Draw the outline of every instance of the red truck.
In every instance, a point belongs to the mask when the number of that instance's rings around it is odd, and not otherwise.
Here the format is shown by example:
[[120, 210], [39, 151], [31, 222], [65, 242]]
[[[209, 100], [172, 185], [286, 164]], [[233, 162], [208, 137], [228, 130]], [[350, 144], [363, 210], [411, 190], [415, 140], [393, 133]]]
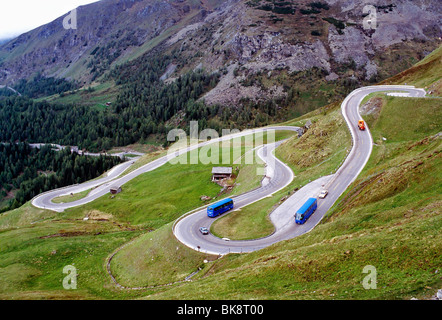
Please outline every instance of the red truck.
[[365, 130], [365, 124], [363, 120], [359, 120], [358, 122], [358, 126], [360, 130]]

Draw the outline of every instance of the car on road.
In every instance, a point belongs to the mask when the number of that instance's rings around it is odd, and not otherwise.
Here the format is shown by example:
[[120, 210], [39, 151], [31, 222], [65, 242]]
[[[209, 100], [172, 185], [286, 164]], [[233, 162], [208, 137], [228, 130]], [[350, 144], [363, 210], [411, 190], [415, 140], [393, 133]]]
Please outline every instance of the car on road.
[[326, 189], [322, 190], [318, 196], [319, 198], [323, 199], [327, 196], [328, 192], [328, 190], [324, 190]]
[[209, 232], [208, 228], [204, 227], [200, 227], [199, 229], [200, 231], [203, 235], [207, 235]]

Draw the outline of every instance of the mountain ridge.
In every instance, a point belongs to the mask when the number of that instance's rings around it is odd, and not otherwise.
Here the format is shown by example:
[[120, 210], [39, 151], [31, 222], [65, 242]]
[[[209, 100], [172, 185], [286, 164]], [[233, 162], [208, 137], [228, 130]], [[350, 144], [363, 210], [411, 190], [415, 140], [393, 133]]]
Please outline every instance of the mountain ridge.
[[[156, 48], [164, 52], [176, 50], [186, 63], [175, 71], [175, 75], [181, 74], [185, 69], [201, 67], [214, 71], [236, 63], [244, 71], [234, 77], [234, 86], [244, 88], [239, 81], [251, 74], [285, 69], [290, 73], [319, 68], [332, 80], [354, 78], [360, 81], [382, 80], [407, 68], [440, 45], [441, 29], [441, 11], [434, 0], [426, 1], [374, 1], [377, 12], [377, 29], [367, 30], [363, 28], [364, 4], [353, 0], [301, 1], [288, 1], [284, 2], [259, 0], [202, 1], [182, 0], [165, 1], [155, 0], [106, 0], [79, 7], [77, 11], [77, 30], [64, 30], [62, 20], [66, 15], [36, 29], [26, 33], [0, 46], [0, 84], [12, 84], [22, 78], [28, 78], [39, 71], [46, 75], [81, 81], [83, 85], [88, 85], [117, 65], [138, 57]], [[220, 99], [222, 103], [238, 103], [238, 100], [226, 101]]]
[[[20, 78], [28, 78], [39, 68], [48, 76], [52, 76], [75, 79], [79, 75], [72, 72], [72, 64], [77, 68], [86, 62], [91, 62], [84, 58], [98, 48], [104, 47], [109, 57], [108, 62], [112, 63], [114, 58], [121, 55], [124, 50], [132, 46], [136, 47], [146, 42], [158, 34], [161, 28], [168, 28], [193, 9], [200, 6], [192, 7], [179, 0], [175, 1], [140, 0], [136, 1], [108, 0], [77, 7], [77, 29], [64, 30], [63, 21], [67, 14], [47, 24], [25, 33], [1, 46], [0, 60], [5, 61], [7, 66], [2, 69], [0, 77], [2, 82], [9, 82], [10, 77], [14, 81]], [[84, 78], [86, 83], [91, 81], [91, 74]], [[125, 28], [130, 29], [129, 33]]]

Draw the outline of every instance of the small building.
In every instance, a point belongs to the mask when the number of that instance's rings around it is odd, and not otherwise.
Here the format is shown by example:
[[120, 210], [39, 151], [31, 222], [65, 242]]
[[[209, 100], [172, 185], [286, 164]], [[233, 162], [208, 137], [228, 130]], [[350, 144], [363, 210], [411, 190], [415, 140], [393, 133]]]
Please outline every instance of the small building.
[[212, 170], [212, 181], [216, 181], [224, 179], [229, 178], [232, 176], [232, 167], [213, 167]]
[[115, 194], [117, 194], [121, 192], [122, 190], [121, 186], [112, 186], [110, 189], [110, 193], [114, 195]]

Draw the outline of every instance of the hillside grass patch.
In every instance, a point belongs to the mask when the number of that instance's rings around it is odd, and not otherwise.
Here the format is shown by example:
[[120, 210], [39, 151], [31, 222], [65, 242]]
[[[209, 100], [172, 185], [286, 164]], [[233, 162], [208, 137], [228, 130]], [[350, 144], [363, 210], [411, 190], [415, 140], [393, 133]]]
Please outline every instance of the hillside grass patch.
[[154, 286], [182, 281], [192, 273], [204, 267], [204, 260], [215, 260], [215, 256], [200, 253], [187, 247], [178, 241], [171, 232], [171, 222], [155, 231], [143, 234], [125, 247], [114, 256], [111, 263], [111, 270], [117, 281], [122, 285], [131, 287]]

